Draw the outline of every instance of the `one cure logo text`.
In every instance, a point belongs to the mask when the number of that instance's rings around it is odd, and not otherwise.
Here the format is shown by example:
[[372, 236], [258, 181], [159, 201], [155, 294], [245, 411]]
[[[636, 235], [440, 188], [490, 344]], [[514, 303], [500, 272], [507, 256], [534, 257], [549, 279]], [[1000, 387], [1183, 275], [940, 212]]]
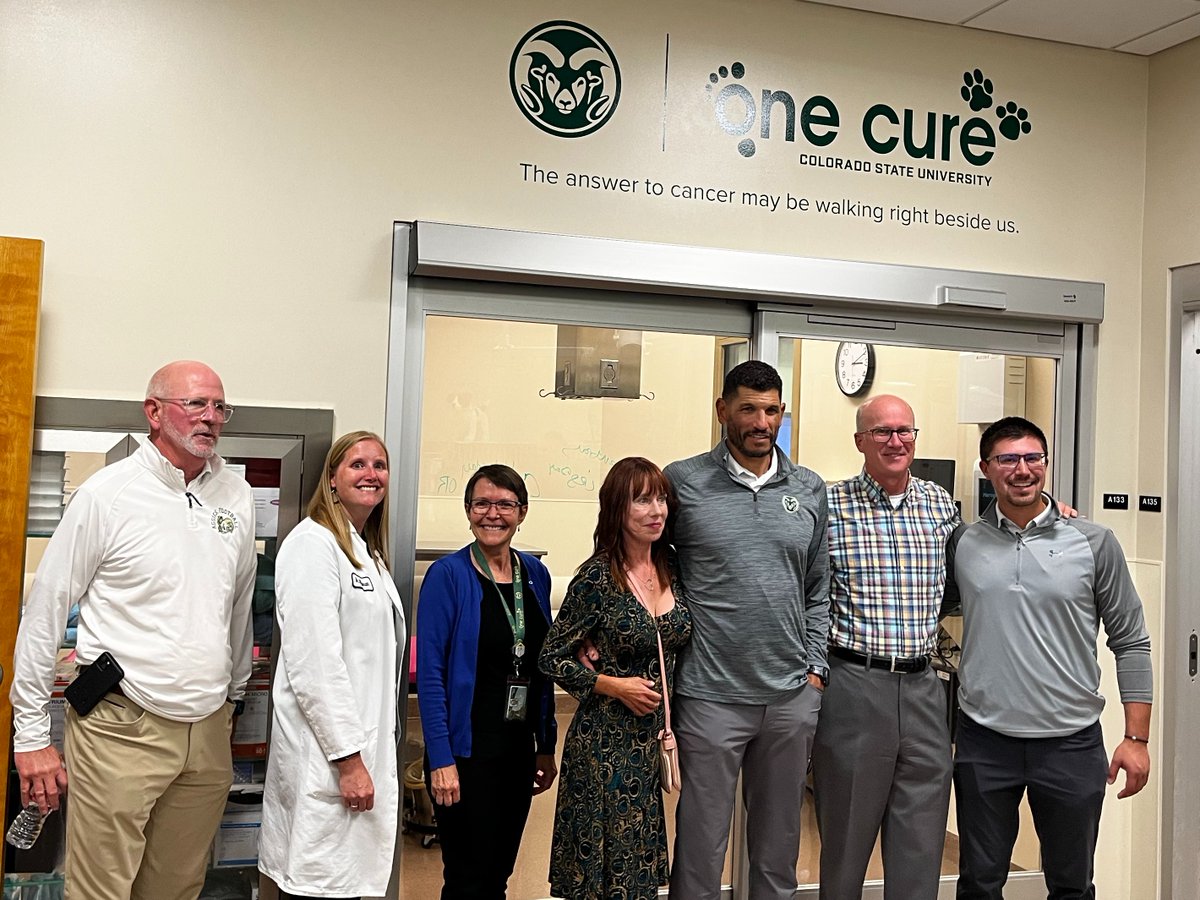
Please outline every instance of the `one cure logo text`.
[[[864, 112], [858, 125], [865, 145], [875, 154], [888, 155], [902, 148], [905, 155], [914, 160], [965, 161], [974, 166], [984, 166], [995, 156], [997, 134], [1013, 142], [1032, 130], [1027, 111], [1012, 100], [994, 107], [995, 125], [981, 114], [964, 118], [955, 113], [904, 109], [899, 112], [887, 103], [875, 103]], [[795, 98], [787, 91], [763, 87], [757, 97], [741, 81], [746, 75], [746, 66], [739, 61], [710, 73], [705, 87], [713, 103], [716, 120], [724, 132], [736, 136], [749, 135], [757, 124], [757, 139], [770, 140], [773, 127], [782, 126], [784, 141], [794, 143], [798, 124], [802, 139], [814, 147], [827, 148], [841, 135], [842, 113], [832, 98], [818, 93], [807, 97], [799, 107]], [[972, 112], [979, 113], [993, 105], [993, 83], [978, 69], [965, 73], [959, 93]], [[757, 150], [755, 138], [745, 137], [736, 146], [743, 157], [753, 156]]]

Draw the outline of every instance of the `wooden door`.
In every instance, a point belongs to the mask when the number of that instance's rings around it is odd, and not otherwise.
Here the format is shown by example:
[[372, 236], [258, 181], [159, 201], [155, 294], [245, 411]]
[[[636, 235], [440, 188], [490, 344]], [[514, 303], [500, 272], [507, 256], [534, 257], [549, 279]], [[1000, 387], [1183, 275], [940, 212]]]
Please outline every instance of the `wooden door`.
[[33, 431], [37, 337], [44, 245], [40, 240], [0, 237], [0, 667], [0, 749], [6, 774], [10, 768], [12, 710], [9, 698], [13, 653], [24, 582], [25, 534]]

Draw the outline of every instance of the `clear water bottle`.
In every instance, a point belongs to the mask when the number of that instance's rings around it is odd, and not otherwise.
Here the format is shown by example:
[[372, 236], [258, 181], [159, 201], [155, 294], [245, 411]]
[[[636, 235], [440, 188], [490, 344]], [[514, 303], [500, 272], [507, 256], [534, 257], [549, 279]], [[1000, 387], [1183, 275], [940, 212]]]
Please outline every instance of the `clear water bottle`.
[[20, 850], [28, 850], [32, 848], [41, 833], [45, 817], [41, 813], [37, 803], [30, 803], [15, 818], [7, 831], [6, 838], [7, 843]]

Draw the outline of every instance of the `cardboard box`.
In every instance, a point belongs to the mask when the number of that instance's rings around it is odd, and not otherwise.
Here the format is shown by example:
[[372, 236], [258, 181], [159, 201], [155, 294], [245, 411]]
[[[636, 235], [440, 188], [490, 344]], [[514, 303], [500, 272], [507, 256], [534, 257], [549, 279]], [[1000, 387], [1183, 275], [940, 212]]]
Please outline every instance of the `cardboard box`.
[[250, 803], [238, 803], [231, 800], [227, 805], [214, 841], [212, 863], [214, 867], [251, 866], [258, 864], [258, 840], [261, 828], [262, 812], [261, 801]]
[[245, 708], [241, 716], [237, 719], [232, 741], [233, 756], [239, 759], [265, 758], [267, 751], [267, 737], [269, 717], [269, 702], [270, 692], [269, 677], [265, 672], [262, 676], [255, 674], [247, 685], [245, 696]]

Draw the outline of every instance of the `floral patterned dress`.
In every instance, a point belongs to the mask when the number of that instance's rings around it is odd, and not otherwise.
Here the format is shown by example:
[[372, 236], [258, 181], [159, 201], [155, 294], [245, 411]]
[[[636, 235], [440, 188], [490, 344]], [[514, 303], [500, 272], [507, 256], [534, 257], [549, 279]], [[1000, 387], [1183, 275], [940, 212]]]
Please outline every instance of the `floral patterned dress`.
[[[571, 583], [561, 609], [546, 639], [540, 659], [541, 670], [581, 701], [565, 738], [551, 853], [550, 876], [552, 895], [570, 900], [652, 900], [668, 876], [667, 842], [658, 764], [657, 737], [663, 726], [663, 707], [639, 717], [618, 700], [592, 692], [598, 673], [617, 677], [638, 676], [653, 680], [662, 691], [655, 622], [632, 592], [620, 590], [613, 581], [606, 557], [586, 563]], [[691, 637], [691, 616], [674, 566], [671, 585], [676, 605], [656, 620], [662, 638], [669, 683], [673, 676], [675, 656]], [[596, 674], [586, 669], [575, 657], [586, 636], [594, 643], [600, 655]]]

